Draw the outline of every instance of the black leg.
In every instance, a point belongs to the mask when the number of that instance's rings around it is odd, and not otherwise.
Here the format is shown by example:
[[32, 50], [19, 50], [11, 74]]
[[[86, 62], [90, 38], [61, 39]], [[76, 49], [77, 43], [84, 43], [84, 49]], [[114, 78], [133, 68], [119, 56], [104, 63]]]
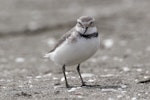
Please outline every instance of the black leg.
[[70, 86], [67, 81], [67, 78], [65, 72], [65, 66], [64, 64], [62, 68], [64, 76], [67, 89], [68, 88], [70, 88]]
[[77, 69], [77, 71], [80, 77], [82, 84], [82, 86], [86, 86], [85, 82], [84, 82], [80, 72], [80, 64], [78, 64]]

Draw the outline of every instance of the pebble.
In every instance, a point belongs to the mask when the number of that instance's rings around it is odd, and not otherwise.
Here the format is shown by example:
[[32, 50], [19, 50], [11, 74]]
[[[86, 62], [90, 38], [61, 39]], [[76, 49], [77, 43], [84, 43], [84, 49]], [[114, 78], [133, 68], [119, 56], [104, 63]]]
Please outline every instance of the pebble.
[[104, 48], [108, 49], [112, 48], [112, 47], [114, 43], [113, 39], [107, 39], [103, 41], [103, 44]]
[[15, 59], [15, 62], [20, 63], [24, 62], [26, 60], [24, 58], [20, 57], [19, 57]]

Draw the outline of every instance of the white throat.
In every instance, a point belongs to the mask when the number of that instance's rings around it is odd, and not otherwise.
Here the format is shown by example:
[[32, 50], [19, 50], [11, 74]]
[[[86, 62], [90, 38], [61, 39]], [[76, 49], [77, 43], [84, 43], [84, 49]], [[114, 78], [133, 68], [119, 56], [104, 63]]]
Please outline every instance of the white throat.
[[[95, 27], [89, 27], [85, 34], [91, 34], [97, 32], [97, 28]], [[81, 27], [77, 26], [75, 26], [76, 31], [81, 32], [79, 33], [84, 33], [85, 29]]]

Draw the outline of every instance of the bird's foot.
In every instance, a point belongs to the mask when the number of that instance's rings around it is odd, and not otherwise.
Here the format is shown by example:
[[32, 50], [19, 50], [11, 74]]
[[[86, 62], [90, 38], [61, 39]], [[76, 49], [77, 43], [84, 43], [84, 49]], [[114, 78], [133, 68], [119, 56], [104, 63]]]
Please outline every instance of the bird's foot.
[[71, 88], [73, 87], [68, 84], [66, 84], [66, 88]]
[[82, 83], [81, 87], [88, 86], [84, 83], [86, 82], [82, 82]]

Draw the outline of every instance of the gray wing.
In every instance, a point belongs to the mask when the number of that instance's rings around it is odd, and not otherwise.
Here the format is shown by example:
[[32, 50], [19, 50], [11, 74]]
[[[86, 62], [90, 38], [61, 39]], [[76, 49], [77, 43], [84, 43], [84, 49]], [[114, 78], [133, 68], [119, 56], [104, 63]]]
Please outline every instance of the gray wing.
[[52, 52], [55, 51], [56, 48], [62, 44], [65, 40], [71, 36], [71, 34], [74, 30], [74, 28], [72, 28], [72, 29], [62, 36], [58, 41], [52, 50], [47, 53], [50, 53]]

